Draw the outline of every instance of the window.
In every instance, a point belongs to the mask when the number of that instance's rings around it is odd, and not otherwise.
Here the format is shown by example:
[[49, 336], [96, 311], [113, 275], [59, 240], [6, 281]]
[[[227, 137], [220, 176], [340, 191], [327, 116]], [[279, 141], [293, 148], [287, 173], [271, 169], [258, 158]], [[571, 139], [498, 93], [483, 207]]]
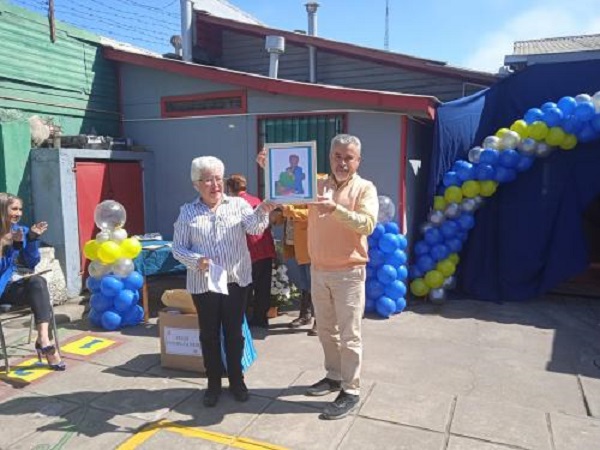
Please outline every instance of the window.
[[161, 109], [162, 117], [181, 117], [210, 115], [233, 114], [247, 113], [246, 96], [246, 91], [228, 91], [203, 94], [183, 96], [165, 97], [161, 98]]

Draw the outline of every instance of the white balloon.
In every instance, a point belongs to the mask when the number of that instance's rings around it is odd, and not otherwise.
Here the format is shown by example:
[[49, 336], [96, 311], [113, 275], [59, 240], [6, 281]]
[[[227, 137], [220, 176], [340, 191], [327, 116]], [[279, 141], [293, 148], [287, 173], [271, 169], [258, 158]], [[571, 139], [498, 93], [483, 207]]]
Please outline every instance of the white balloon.
[[98, 279], [102, 277], [104, 275], [109, 272], [111, 266], [100, 263], [102, 262], [96, 261], [92, 261], [89, 266], [88, 268], [88, 272], [91, 277]]
[[113, 263], [111, 270], [118, 277], [125, 278], [134, 271], [134, 264], [132, 260], [127, 258], [122, 258]]
[[436, 210], [431, 212], [429, 216], [429, 220], [432, 224], [436, 225], [440, 225], [445, 219], [444, 213], [441, 211]]
[[534, 155], [536, 150], [537, 143], [534, 139], [530, 138], [526, 138], [521, 141], [518, 146], [518, 150], [523, 154], [528, 155]]
[[113, 230], [116, 228], [123, 227], [126, 220], [126, 212], [124, 206], [113, 200], [105, 200], [96, 206], [94, 217], [95, 222], [98, 228], [102, 230]]
[[485, 149], [499, 149], [500, 147], [500, 140], [501, 139], [496, 136], [489, 136], [484, 139], [482, 146]]
[[592, 96], [592, 100], [591, 100], [594, 105], [596, 113], [600, 113], [600, 91], [598, 91]]
[[111, 239], [111, 233], [107, 230], [103, 230], [96, 234], [96, 241], [99, 243], [105, 242]]
[[514, 131], [510, 130], [504, 134], [500, 140], [500, 144], [501, 148], [506, 149], [512, 149], [516, 148], [520, 141], [520, 135]]
[[461, 209], [459, 204], [455, 203], [451, 203], [446, 206], [444, 213], [447, 217], [451, 219], [456, 218], [461, 214]]
[[479, 163], [480, 159], [480, 156], [483, 149], [481, 147], [477, 146], [469, 150], [468, 154], [468, 158], [471, 163]]
[[477, 208], [478, 208], [483, 205], [484, 201], [485, 201], [483, 197], [478, 195], [479, 196], [474, 197], [473, 200], [475, 203]]
[[463, 200], [461, 206], [462, 210], [466, 212], [473, 212], [477, 207], [477, 205], [474, 199], [466, 198], [468, 199]]
[[542, 158], [549, 156], [554, 150], [555, 149], [544, 142], [539, 142], [536, 147], [536, 156]]
[[382, 223], [386, 223], [392, 221], [395, 215], [395, 207], [394, 203], [388, 196], [378, 195], [379, 205], [378, 222]]
[[590, 95], [582, 93], [576, 96], [575, 99], [577, 103], [587, 102], [591, 102], [592, 101], [592, 97]]
[[114, 230], [113, 230], [111, 234], [111, 239], [116, 242], [118, 243], [122, 241], [128, 237], [127, 231], [123, 228], [118, 228]]
[[448, 290], [452, 290], [456, 288], [456, 280], [455, 276], [451, 276], [447, 278], [446, 278], [443, 284], [443, 288]]
[[446, 294], [444, 289], [442, 288], [437, 288], [435, 289], [431, 289], [428, 296], [430, 301], [435, 304], [441, 304], [445, 302], [446, 298]]

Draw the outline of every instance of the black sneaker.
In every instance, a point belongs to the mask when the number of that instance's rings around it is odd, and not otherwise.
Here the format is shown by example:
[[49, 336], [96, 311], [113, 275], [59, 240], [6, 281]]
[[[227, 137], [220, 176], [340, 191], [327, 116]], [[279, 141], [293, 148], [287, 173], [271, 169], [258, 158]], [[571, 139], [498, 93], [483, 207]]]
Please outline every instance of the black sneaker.
[[243, 381], [242, 384], [237, 386], [232, 386], [231, 385], [230, 390], [233, 395], [235, 400], [239, 402], [244, 402], [248, 401], [249, 397], [248, 389]]
[[341, 381], [333, 380], [326, 377], [318, 382], [312, 385], [307, 389], [306, 394], [308, 396], [323, 396], [328, 394], [332, 392], [336, 392], [341, 390]]
[[359, 404], [359, 395], [355, 395], [349, 394], [344, 391], [341, 391], [335, 400], [335, 401], [327, 405], [321, 415], [321, 418], [327, 420], [334, 420], [343, 418], [349, 415], [353, 411], [357, 409]]
[[220, 389], [207, 389], [204, 395], [203, 400], [203, 405], [206, 407], [212, 407], [216, 406], [217, 402], [218, 402], [221, 391]]
[[295, 319], [291, 322], [288, 325], [289, 328], [297, 328], [310, 324], [312, 319], [309, 317], [300, 317]]

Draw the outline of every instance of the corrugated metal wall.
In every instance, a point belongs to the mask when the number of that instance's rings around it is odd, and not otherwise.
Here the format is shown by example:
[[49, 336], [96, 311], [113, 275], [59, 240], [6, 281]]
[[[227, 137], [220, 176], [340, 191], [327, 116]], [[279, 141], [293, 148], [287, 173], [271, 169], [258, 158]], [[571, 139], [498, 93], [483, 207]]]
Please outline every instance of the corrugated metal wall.
[[[356, 59], [322, 51], [317, 51], [317, 79], [319, 83], [359, 88], [400, 92], [409, 94], [432, 95], [443, 101], [455, 99], [463, 96], [463, 84], [460, 80], [435, 76]], [[264, 39], [228, 31], [223, 31], [223, 52], [220, 64], [224, 67], [236, 70], [268, 75], [269, 56], [264, 47]], [[299, 81], [309, 81], [307, 48], [286, 43], [286, 51], [280, 58], [279, 77]]]

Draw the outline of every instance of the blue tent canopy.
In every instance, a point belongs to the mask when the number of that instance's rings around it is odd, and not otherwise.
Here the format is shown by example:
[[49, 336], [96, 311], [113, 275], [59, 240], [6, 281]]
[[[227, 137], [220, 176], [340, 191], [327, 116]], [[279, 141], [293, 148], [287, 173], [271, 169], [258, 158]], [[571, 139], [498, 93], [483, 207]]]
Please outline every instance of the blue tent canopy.
[[[529, 299], [548, 291], [562, 282], [584, 271], [588, 266], [588, 250], [582, 224], [582, 212], [600, 192], [600, 140], [587, 144], [580, 144], [572, 151], [555, 151], [549, 158], [537, 160], [532, 169], [520, 175], [516, 181], [499, 187], [498, 191], [476, 214], [476, 223], [462, 252], [458, 275], [460, 288], [466, 293], [480, 299], [495, 301]], [[600, 90], [600, 61], [577, 62], [535, 65], [502, 80], [490, 88], [469, 97], [444, 104], [437, 111], [429, 188], [430, 199], [434, 195], [445, 173], [457, 159], [466, 159], [469, 149], [481, 143], [485, 137], [521, 118], [529, 108], [538, 107], [549, 101], [558, 101], [561, 97], [587, 93], [591, 95]]]

